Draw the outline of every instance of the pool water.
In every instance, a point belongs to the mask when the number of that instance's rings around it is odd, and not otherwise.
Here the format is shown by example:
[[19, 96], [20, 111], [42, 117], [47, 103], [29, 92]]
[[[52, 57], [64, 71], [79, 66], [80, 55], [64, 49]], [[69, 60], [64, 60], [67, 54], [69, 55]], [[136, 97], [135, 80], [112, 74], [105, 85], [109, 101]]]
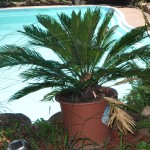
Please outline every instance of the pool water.
[[[18, 44], [23, 44], [25, 41], [23, 36], [16, 31], [18, 30], [22, 30], [23, 25], [35, 24], [39, 24], [37, 22], [36, 15], [41, 14], [46, 14], [51, 16], [55, 18], [57, 18], [57, 14], [63, 13], [70, 14], [72, 14], [71, 13], [73, 9], [76, 13], [77, 12], [80, 10], [82, 10], [83, 14], [85, 12], [87, 8], [95, 9], [96, 6], [71, 6], [67, 7], [53, 7], [43, 8], [45, 7], [39, 8], [13, 9], [1, 9], [0, 12], [0, 45], [9, 44], [10, 42], [9, 40], [11, 39], [11, 43]], [[121, 26], [116, 33], [119, 37], [127, 31], [129, 30], [129, 28], [122, 25], [117, 13], [116, 11], [114, 17], [111, 21], [110, 27], [116, 24], [118, 24]], [[104, 17], [105, 15], [105, 14], [109, 9], [113, 9], [109, 7], [102, 7], [101, 5], [101, 11], [103, 14]]]
[[[56, 102], [38, 102], [42, 99], [43, 95], [47, 93], [50, 89], [47, 89], [36, 92], [32, 94], [30, 94], [24, 97], [19, 100], [14, 101], [10, 103], [7, 103], [8, 98], [15, 92], [25, 85], [26, 84], [21, 82], [23, 81], [18, 77], [18, 75], [21, 70], [20, 68], [15, 68], [11, 69], [1, 69], [0, 72], [0, 88], [1, 102], [0, 111], [3, 112], [24, 113], [26, 115], [31, 118], [32, 122], [39, 118], [42, 118], [47, 119], [52, 115], [57, 112], [60, 111], [60, 107], [58, 103]], [[36, 24], [38, 25], [37, 18], [36, 20], [36, 15], [41, 14], [45, 14], [55, 17], [53, 18], [57, 18], [57, 14], [59, 14], [63, 12], [69, 14], [67, 15], [71, 14], [72, 10], [76, 11], [77, 12], [81, 9], [83, 13], [85, 12], [87, 8], [95, 9], [95, 7], [100, 7], [104, 17], [107, 11], [113, 8], [102, 6], [66, 6], [60, 7], [52, 7], [30, 8], [22, 8], [4, 9], [0, 9], [0, 46], [7, 44], [27, 45], [26, 44], [28, 40], [25, 36], [24, 36], [17, 31], [23, 29], [23, 25]], [[110, 26], [113, 26], [117, 24], [120, 26], [115, 34], [115, 38], [118, 38], [125, 34], [127, 31], [131, 30], [131, 28], [121, 20], [120, 13], [116, 10], [114, 16], [111, 21]], [[47, 49], [46, 48], [42, 54], [39, 47], [38, 49], [37, 47], [37, 51], [41, 53], [42, 55], [46, 59], [58, 59], [55, 55]], [[124, 86], [121, 86], [116, 89], [119, 90], [124, 89]], [[119, 93], [126, 94], [127, 91], [121, 92], [118, 91]], [[128, 90], [129, 86], [127, 85], [126, 89]], [[121, 94], [120, 97], [122, 96]]]

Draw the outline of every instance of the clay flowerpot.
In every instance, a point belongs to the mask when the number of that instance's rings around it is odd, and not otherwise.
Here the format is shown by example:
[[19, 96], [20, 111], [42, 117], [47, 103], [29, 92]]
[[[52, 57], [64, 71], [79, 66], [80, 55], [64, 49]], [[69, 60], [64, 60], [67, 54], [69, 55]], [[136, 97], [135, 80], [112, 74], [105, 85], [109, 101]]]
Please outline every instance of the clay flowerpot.
[[[64, 126], [67, 130], [68, 131], [69, 139], [70, 143], [74, 143], [74, 147], [72, 148], [78, 148], [84, 145], [86, 147], [86, 148], [83, 149], [93, 149], [91, 148], [87, 148], [85, 145], [93, 145], [95, 144], [100, 145], [109, 140], [109, 130], [107, 126], [107, 125], [102, 122], [102, 117], [105, 109], [108, 104], [107, 101], [103, 100], [97, 102], [85, 103], [72, 103], [62, 102], [62, 100], [58, 100], [56, 97], [56, 100], [60, 103], [61, 107], [63, 120], [64, 122]], [[84, 139], [86, 138], [87, 140]], [[92, 146], [87, 146], [90, 147]]]

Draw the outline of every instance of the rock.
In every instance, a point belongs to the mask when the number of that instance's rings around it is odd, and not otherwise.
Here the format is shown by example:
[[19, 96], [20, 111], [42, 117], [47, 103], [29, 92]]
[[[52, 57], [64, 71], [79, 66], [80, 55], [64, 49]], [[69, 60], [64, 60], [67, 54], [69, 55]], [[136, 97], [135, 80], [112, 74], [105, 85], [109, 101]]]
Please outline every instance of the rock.
[[16, 7], [25, 6], [26, 6], [26, 3], [24, 2], [12, 2], [14, 3]]
[[150, 5], [147, 5], [147, 12], [150, 16]]
[[145, 8], [147, 4], [148, 3], [139, 3], [139, 7], [144, 10], [145, 10]]
[[25, 3], [27, 6], [31, 6], [36, 5], [36, 2], [33, 0], [26, 0]]
[[4, 128], [9, 127], [21, 128], [27, 126], [31, 126], [32, 122], [31, 122], [30, 118], [29, 118], [23, 114], [19, 113], [13, 114], [15, 113], [4, 113], [0, 114], [0, 126], [2, 127], [6, 127]]
[[144, 116], [149, 118], [150, 120], [150, 106], [147, 106], [143, 109], [142, 114], [143, 116], [144, 114]]
[[48, 121], [49, 123], [57, 125], [63, 126], [63, 122], [62, 113], [60, 112], [58, 112], [56, 113], [49, 118]]
[[139, 128], [139, 133], [144, 136], [150, 137], [150, 128], [141, 128], [140, 130]]
[[0, 6], [1, 8], [6, 7], [15, 7], [15, 4], [11, 1], [0, 0]]

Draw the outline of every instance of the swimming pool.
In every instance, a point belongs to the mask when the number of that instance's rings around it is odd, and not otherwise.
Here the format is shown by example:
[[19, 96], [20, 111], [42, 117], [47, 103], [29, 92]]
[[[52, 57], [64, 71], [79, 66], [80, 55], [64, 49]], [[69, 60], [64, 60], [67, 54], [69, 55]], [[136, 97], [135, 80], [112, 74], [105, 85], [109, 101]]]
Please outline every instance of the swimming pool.
[[[11, 43], [14, 44], [24, 44], [25, 41], [23, 36], [18, 33], [17, 34], [17, 30], [21, 30], [23, 26], [23, 25], [36, 24], [37, 24], [37, 21], [35, 16], [39, 14], [46, 14], [51, 15], [51, 16], [56, 18], [57, 16], [57, 14], [59, 14], [63, 12], [69, 14], [71, 14], [72, 9], [73, 10], [77, 13], [80, 9], [84, 13], [87, 8], [95, 9], [95, 7], [99, 7], [100, 6], [70, 6], [68, 7], [51, 7], [31, 8], [27, 8], [19, 9], [21, 8], [15, 9], [1, 9], [0, 12], [0, 45], [9, 44], [9, 40], [11, 39]], [[115, 13], [112, 21], [111, 22], [110, 26], [117, 24], [120, 26], [117, 31], [116, 34], [119, 37], [131, 29], [120, 19], [119, 11], [115, 11]], [[104, 16], [109, 9], [113, 9], [111, 7], [101, 6], [100, 7]]]
[[[26, 44], [28, 39], [21, 34], [16, 31], [18, 30], [22, 30], [23, 25], [36, 24], [38, 24], [36, 19], [36, 15], [41, 14], [46, 14], [50, 15], [54, 17], [57, 17], [56, 13], [57, 14], [64, 12], [68, 14], [71, 14], [72, 10], [76, 11], [82, 10], [83, 14], [87, 8], [95, 9], [95, 7], [100, 7], [103, 14], [104, 15], [109, 9], [113, 9], [111, 7], [101, 6], [63, 6], [59, 7], [52, 7], [30, 8], [21, 8], [15, 9], [17, 8], [9, 9], [1, 9], [0, 12], [0, 46], [7, 44], [13, 44], [22, 45]], [[39, 101], [43, 96], [50, 89], [44, 89], [46, 90], [38, 91], [38, 93], [34, 93], [22, 98], [21, 100], [15, 101], [11, 103], [10, 104], [10, 111], [17, 112], [21, 112], [25, 114], [30, 117], [33, 121], [38, 118], [44, 118], [48, 119], [49, 116], [60, 110], [59, 104], [55, 103], [50, 104], [48, 103], [40, 103]], [[23, 86], [21, 82], [22, 82], [19, 77], [18, 79], [19, 68], [11, 69], [12, 70], [1, 70], [0, 73], [0, 83], [1, 97], [1, 101], [7, 100], [14, 92], [18, 90]], [[116, 9], [114, 16], [114, 17], [111, 21], [110, 27], [111, 26], [113, 26], [117, 24], [120, 26], [117, 30], [116, 35], [115, 33], [115, 38], [118, 38], [124, 34], [132, 28], [126, 24], [125, 23], [121, 18], [122, 17], [120, 13]], [[49, 59], [49, 56], [50, 52], [45, 50], [42, 54], [46, 59]], [[51, 58], [55, 59], [56, 60], [57, 59], [55, 55], [51, 53]], [[40, 47], [36, 50], [40, 52]], [[120, 86], [117, 90], [121, 90]], [[51, 111], [49, 108], [49, 106], [51, 106]], [[121, 94], [122, 92], [117, 91]], [[9, 110], [4, 110], [7, 111]]]

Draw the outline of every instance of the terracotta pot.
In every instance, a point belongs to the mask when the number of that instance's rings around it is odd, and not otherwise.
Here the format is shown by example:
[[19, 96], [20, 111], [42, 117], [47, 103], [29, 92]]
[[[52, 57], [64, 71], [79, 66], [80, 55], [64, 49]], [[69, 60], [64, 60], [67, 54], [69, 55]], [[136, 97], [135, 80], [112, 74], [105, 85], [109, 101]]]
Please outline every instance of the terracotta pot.
[[[67, 129], [69, 137], [70, 143], [72, 138], [73, 139], [72, 142], [74, 142], [76, 138], [77, 139], [83, 138], [83, 139], [87, 138], [91, 140], [92, 141], [86, 140], [84, 143], [84, 145], [90, 144], [90, 145], [95, 143], [99, 145], [100, 145], [109, 140], [110, 137], [109, 132], [107, 125], [103, 124], [101, 119], [105, 109], [108, 104], [107, 101], [103, 100], [98, 102], [84, 103], [72, 103], [62, 102], [62, 100], [55, 99], [60, 103], [61, 107], [64, 124], [64, 127]], [[79, 140], [75, 145], [75, 148], [78, 148], [83, 145], [83, 140]], [[83, 149], [93, 149], [91, 148], [87, 148], [87, 147]]]

